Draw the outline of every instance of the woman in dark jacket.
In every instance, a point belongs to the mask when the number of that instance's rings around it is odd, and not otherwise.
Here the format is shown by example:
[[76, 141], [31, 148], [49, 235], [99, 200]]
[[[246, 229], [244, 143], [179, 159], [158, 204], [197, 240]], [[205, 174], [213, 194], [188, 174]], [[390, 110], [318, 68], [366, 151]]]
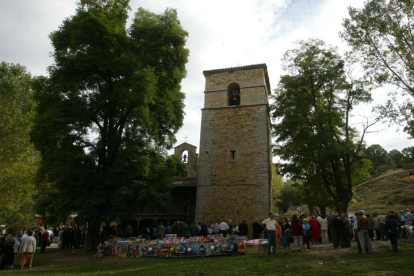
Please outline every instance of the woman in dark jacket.
[[281, 237], [282, 243], [283, 248], [284, 246], [285, 252], [284, 254], [290, 254], [290, 242], [291, 244], [290, 238], [292, 237], [291, 234], [291, 226], [289, 223], [287, 218], [285, 216], [282, 221], [283, 221], [283, 223], [281, 227], [282, 229], [282, 235]]
[[47, 245], [48, 245], [49, 241], [49, 234], [46, 228], [45, 232], [44, 230], [40, 239], [41, 249], [40, 253], [43, 254]]
[[13, 265], [15, 253], [14, 252], [14, 248], [15, 240], [14, 238], [16, 234], [16, 230], [14, 229], [10, 229], [6, 238], [4, 242], [3, 249], [3, 257], [0, 266], [0, 270], [6, 268], [6, 266], [10, 266], [10, 268], [14, 268]]
[[393, 214], [389, 214], [386, 219], [384, 226], [384, 229], [388, 235], [389, 238], [394, 251], [397, 252], [398, 252], [398, 242], [399, 230], [398, 232], [399, 225], [398, 221]]

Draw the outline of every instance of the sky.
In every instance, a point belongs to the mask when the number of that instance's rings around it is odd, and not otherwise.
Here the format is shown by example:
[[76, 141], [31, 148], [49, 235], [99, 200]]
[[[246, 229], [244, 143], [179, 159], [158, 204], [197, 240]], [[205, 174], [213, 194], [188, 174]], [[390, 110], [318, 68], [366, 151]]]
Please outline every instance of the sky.
[[[266, 63], [272, 89], [276, 88], [280, 77], [283, 73], [281, 59], [284, 53], [295, 46], [296, 41], [317, 38], [337, 47], [341, 53], [349, 50], [338, 34], [342, 29], [342, 19], [348, 16], [347, 6], [362, 7], [363, 0], [202, 0], [131, 0], [130, 23], [137, 9], [141, 7], [160, 14], [167, 8], [177, 9], [178, 16], [184, 29], [188, 31], [187, 47], [190, 52], [186, 78], [182, 82], [182, 90], [186, 95], [184, 125], [177, 134], [177, 146], [185, 141], [198, 147], [200, 139], [201, 110], [204, 104], [204, 93], [205, 81], [202, 71], [254, 64]], [[48, 35], [59, 27], [64, 19], [75, 14], [77, 0], [0, 0], [0, 61], [23, 64], [32, 75], [46, 75], [48, 66], [54, 62], [51, 57], [52, 47]], [[401, 150], [414, 144], [402, 130], [387, 124], [378, 124], [372, 130], [376, 131], [366, 136], [367, 145], [379, 144], [389, 151], [393, 149]], [[394, 90], [390, 85], [373, 92], [373, 103], [357, 107], [354, 113], [354, 126], [361, 130], [361, 116], [372, 117], [371, 108], [386, 101], [388, 92]]]

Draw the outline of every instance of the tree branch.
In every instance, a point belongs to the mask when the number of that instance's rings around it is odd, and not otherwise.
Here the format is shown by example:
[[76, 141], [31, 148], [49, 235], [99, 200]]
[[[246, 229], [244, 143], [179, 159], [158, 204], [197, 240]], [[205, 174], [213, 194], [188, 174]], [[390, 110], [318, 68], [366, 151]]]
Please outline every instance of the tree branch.
[[411, 87], [411, 86], [406, 83], [399, 74], [397, 74], [394, 70], [388, 63], [384, 58], [380, 52], [376, 45], [369, 34], [367, 34], [368, 39], [369, 39], [371, 44], [375, 50], [377, 58], [379, 58], [385, 66], [387, 68], [391, 71], [394, 76], [398, 78], [408, 90], [409, 91], [414, 95], [414, 91]]

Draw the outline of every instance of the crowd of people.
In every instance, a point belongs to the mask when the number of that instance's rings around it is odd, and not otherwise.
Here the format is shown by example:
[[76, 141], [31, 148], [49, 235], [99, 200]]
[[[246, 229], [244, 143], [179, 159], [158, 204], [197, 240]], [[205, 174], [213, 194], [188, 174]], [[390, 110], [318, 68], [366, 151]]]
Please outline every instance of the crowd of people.
[[[245, 220], [238, 225], [233, 224], [231, 220], [225, 220], [223, 219], [208, 223], [203, 221], [198, 223], [194, 222], [188, 224], [183, 221], [177, 221], [171, 224], [167, 223], [164, 226], [164, 222], [160, 221], [157, 225], [151, 226], [145, 226], [141, 228], [140, 235], [136, 234], [142, 238], [149, 240], [164, 239], [167, 234], [175, 234], [179, 237], [189, 238], [195, 236], [206, 236], [214, 234], [223, 234], [223, 236], [227, 236], [229, 234], [233, 235], [248, 236], [248, 226]], [[124, 231], [118, 224], [118, 226], [112, 225], [113, 226], [106, 225], [101, 232], [101, 241], [105, 241], [109, 236], [114, 235], [118, 236], [122, 238], [127, 238], [134, 235], [131, 225], [127, 224]]]
[[[221, 234], [225, 237], [229, 235], [236, 235], [250, 237], [254, 239], [268, 238], [268, 255], [272, 247], [276, 251], [277, 246], [284, 248], [286, 254], [291, 254], [291, 247], [299, 251], [310, 250], [312, 244], [321, 244], [332, 243], [334, 248], [350, 248], [352, 240], [356, 242], [360, 253], [373, 254], [371, 240], [390, 240], [395, 251], [398, 251], [398, 241], [402, 225], [412, 225], [412, 217], [410, 209], [399, 213], [390, 212], [386, 215], [379, 213], [366, 214], [363, 210], [351, 215], [345, 214], [332, 214], [326, 215], [317, 213], [309, 216], [301, 213], [295, 214], [290, 218], [282, 216], [277, 217], [270, 217], [262, 222], [255, 220], [251, 225], [251, 232], [249, 236], [250, 227], [244, 219], [241, 223], [233, 223], [231, 219], [224, 219], [207, 222], [193, 222], [189, 224], [182, 221], [177, 221], [171, 224], [160, 222], [156, 225], [142, 227], [139, 237], [150, 240], [164, 239], [167, 234], [175, 234], [179, 237], [206, 236], [213, 234]], [[123, 232], [119, 225], [110, 227], [108, 225], [102, 229], [102, 242], [110, 235], [116, 235], [122, 237], [129, 237], [132, 232], [132, 226], [128, 224]]]
[[78, 249], [83, 247], [86, 233], [83, 227], [71, 226], [64, 226], [64, 225], [58, 228], [49, 229], [48, 227], [42, 226], [38, 228], [30, 228], [25, 230], [19, 231], [15, 229], [8, 229], [7, 234], [1, 237], [0, 244], [0, 255], [3, 255], [0, 266], [0, 270], [8, 268], [14, 268], [13, 263], [14, 265], [15, 256], [19, 254], [19, 264], [21, 268], [27, 266], [32, 269], [34, 254], [39, 246], [40, 248], [40, 254], [44, 253], [47, 246], [49, 246], [52, 242], [54, 237], [58, 237], [58, 248], [63, 249]]
[[[410, 209], [399, 213], [390, 212], [386, 215], [379, 213], [366, 214], [363, 210], [351, 215], [345, 214], [332, 214], [326, 215], [317, 213], [309, 216], [301, 213], [295, 214], [290, 218], [282, 216], [276, 218], [273, 214], [267, 219], [262, 222], [255, 220], [251, 225], [252, 232], [250, 234], [253, 239], [268, 238], [268, 254], [271, 254], [271, 247], [275, 255], [277, 245], [284, 248], [285, 254], [291, 254], [291, 247], [299, 251], [310, 250], [312, 244], [323, 244], [332, 243], [334, 248], [350, 248], [352, 240], [357, 243], [359, 253], [373, 254], [371, 240], [390, 240], [394, 250], [398, 252], [398, 241], [402, 225], [412, 225], [412, 217]], [[250, 227], [244, 219], [240, 224], [234, 223], [230, 218], [207, 222], [202, 221], [198, 223], [194, 222], [188, 224], [182, 221], [177, 221], [171, 224], [161, 222], [153, 226], [146, 226], [141, 229], [139, 237], [150, 240], [164, 239], [167, 234], [175, 234], [179, 237], [206, 236], [213, 234], [221, 234], [225, 237], [229, 235], [249, 236]], [[119, 226], [107, 226], [101, 231], [101, 240], [104, 241], [108, 236], [115, 235], [126, 238], [132, 235], [132, 225], [127, 225], [124, 232]]]
[[58, 248], [63, 250], [68, 249], [80, 249], [84, 247], [86, 235], [86, 231], [83, 226], [78, 227], [77, 225], [73, 226], [73, 227], [69, 225], [66, 226], [62, 225], [61, 227], [57, 229], [58, 237]]
[[[400, 211], [400, 215], [392, 210], [386, 215], [379, 213], [367, 214], [362, 210], [349, 217], [348, 214], [332, 214], [327, 216], [318, 214], [311, 215], [310, 220], [306, 214], [294, 214], [289, 222], [287, 217], [276, 218], [271, 212], [268, 219], [262, 221], [262, 226], [265, 231], [268, 241], [268, 254], [275, 254], [278, 245], [284, 248], [286, 254], [291, 254], [291, 246], [293, 243], [293, 248], [299, 251], [304, 251], [304, 245], [306, 245], [306, 250], [310, 250], [310, 244], [325, 243], [331, 242], [334, 248], [350, 248], [352, 240], [356, 241], [359, 253], [373, 254], [371, 241], [378, 240], [389, 240], [394, 251], [398, 253], [398, 240], [401, 235], [407, 236], [409, 230], [405, 226], [412, 227], [412, 215], [410, 210]], [[259, 227], [256, 225], [257, 231], [253, 238], [258, 238], [257, 234], [261, 232]], [[256, 221], [253, 225], [253, 230], [255, 227]]]
[[[353, 215], [343, 214], [332, 214], [326, 215], [317, 213], [309, 216], [301, 213], [295, 214], [289, 219], [285, 216], [276, 217], [271, 212], [268, 218], [261, 222], [255, 220], [251, 225], [253, 239], [267, 238], [268, 244], [268, 255], [275, 254], [278, 246], [284, 248], [284, 254], [291, 254], [291, 247], [299, 251], [310, 250], [312, 244], [321, 244], [332, 243], [334, 248], [350, 248], [352, 241], [356, 241], [359, 253], [373, 254], [371, 242], [375, 240], [389, 240], [394, 251], [398, 253], [398, 241], [401, 235], [408, 235], [408, 227], [412, 227], [412, 215], [410, 210], [402, 210], [398, 213], [391, 211], [386, 215], [379, 213], [368, 214], [361, 210]], [[3, 257], [0, 265], [0, 269], [13, 268], [15, 255], [19, 254], [19, 264], [22, 269], [25, 265], [32, 268], [34, 254], [37, 247], [40, 247], [40, 254], [44, 253], [47, 246], [51, 244], [54, 237], [58, 237], [58, 249], [79, 249], [84, 247], [86, 232], [85, 228], [74, 225], [60, 226], [62, 227], [50, 229], [46, 227], [33, 228], [18, 232], [14, 229], [9, 229], [7, 234], [0, 239], [0, 253]], [[245, 220], [238, 224], [233, 223], [231, 219], [187, 224], [182, 221], [177, 221], [170, 225], [160, 222], [155, 227], [142, 227], [140, 237], [146, 239], [164, 239], [167, 234], [175, 234], [179, 237], [206, 236], [213, 234], [221, 234], [225, 237], [228, 235], [249, 236], [249, 226]], [[108, 223], [101, 231], [101, 240], [105, 241], [109, 236], [114, 235], [126, 238], [134, 235], [132, 226], [128, 223], [122, 231], [120, 225], [110, 227]]]
[[36, 240], [36, 232], [32, 229], [28, 229], [24, 231], [17, 232], [16, 229], [9, 229], [6, 236], [1, 237], [0, 246], [0, 251], [3, 256], [0, 266], [0, 270], [7, 268], [14, 268], [13, 264], [14, 264], [15, 255], [20, 254], [19, 264], [23, 269], [26, 264], [30, 268], [32, 268], [34, 254], [38, 245], [42, 244], [42, 237], [50, 234], [46, 231], [41, 234], [40, 243]]

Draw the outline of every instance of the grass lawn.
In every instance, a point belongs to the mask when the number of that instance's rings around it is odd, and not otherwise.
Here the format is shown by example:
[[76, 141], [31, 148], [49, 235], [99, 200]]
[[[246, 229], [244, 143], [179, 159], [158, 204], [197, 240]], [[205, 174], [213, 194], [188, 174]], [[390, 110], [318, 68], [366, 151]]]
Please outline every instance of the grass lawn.
[[375, 247], [373, 255], [358, 254], [356, 249], [329, 249], [305, 252], [294, 252], [290, 255], [283, 255], [280, 249], [277, 256], [257, 255], [229, 256], [202, 258], [174, 258], [166, 259], [144, 258], [126, 258], [110, 257], [96, 258], [90, 253], [80, 250], [73, 251], [48, 248], [43, 256], [36, 252], [33, 269], [23, 269], [17, 268], [0, 271], [0, 275], [124, 275], [187, 275], [191, 276], [204, 275], [349, 275], [414, 275], [414, 247], [403, 246], [399, 253], [393, 253], [387, 242], [374, 242]]

